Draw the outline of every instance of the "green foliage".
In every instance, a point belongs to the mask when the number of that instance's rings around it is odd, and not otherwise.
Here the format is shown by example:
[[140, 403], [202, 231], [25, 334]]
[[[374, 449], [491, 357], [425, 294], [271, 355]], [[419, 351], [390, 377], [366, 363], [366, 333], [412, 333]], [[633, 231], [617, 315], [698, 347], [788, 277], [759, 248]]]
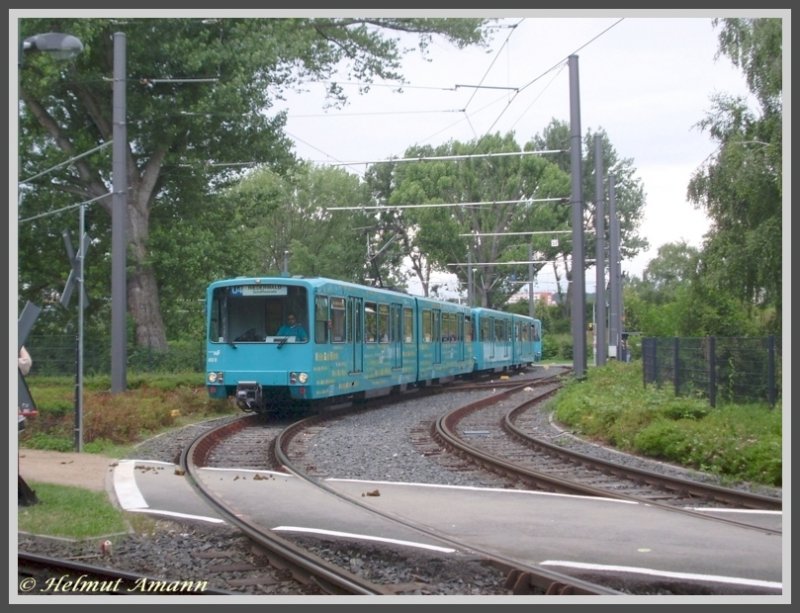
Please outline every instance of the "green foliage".
[[34, 427], [38, 430], [42, 428], [41, 421], [29, 419], [25, 430], [20, 436], [20, 443], [29, 448], [36, 449], [40, 449], [64, 452], [74, 451], [75, 447], [74, 440], [70, 436], [68, 429], [64, 427], [59, 430], [44, 431], [31, 431]]
[[[87, 451], [101, 452], [129, 445], [161, 431], [206, 416], [222, 415], [234, 411], [232, 405], [223, 401], [209, 399], [204, 387], [199, 386], [196, 373], [179, 373], [168, 375], [152, 376], [134, 375], [126, 392], [110, 394], [107, 377], [89, 378], [84, 390], [82, 423], [83, 441]], [[68, 398], [74, 398], [74, 386], [64, 378], [55, 379], [36, 377], [31, 380], [31, 393], [37, 402], [39, 415], [28, 420], [26, 428], [20, 435], [20, 444], [32, 448], [66, 451], [74, 449], [74, 402], [65, 407]]]
[[[221, 194], [219, 206], [227, 211], [228, 221], [218, 233], [219, 250], [225, 252], [230, 244], [237, 244], [237, 258], [220, 258], [226, 265], [212, 272], [219, 277], [242, 275], [280, 274], [288, 263], [289, 273], [310, 276], [325, 276], [345, 280], [362, 281], [368, 271], [364, 268], [367, 241], [374, 233], [374, 222], [364, 212], [335, 210], [330, 209], [369, 204], [368, 195], [358, 178], [342, 169], [318, 167], [302, 163], [293, 172], [280, 174], [266, 169], [255, 172]], [[207, 284], [214, 278], [206, 274], [202, 281]]]
[[687, 189], [687, 197], [705, 212], [713, 223], [700, 253], [683, 242], [663, 245], [644, 273], [643, 280], [633, 280], [625, 289], [626, 327], [647, 336], [781, 336], [783, 246], [782, 181], [782, 19], [735, 19], [714, 20], [719, 29], [719, 51], [742, 69], [758, 107], [753, 109], [745, 99], [719, 93], [712, 96], [712, 108], [697, 125], [718, 143], [718, 148], [693, 175]]
[[670, 391], [642, 385], [642, 373], [640, 363], [623, 363], [612, 361], [605, 366], [589, 369], [586, 381], [571, 380], [555, 401], [556, 418], [586, 436], [621, 449], [704, 470], [731, 481], [745, 480], [777, 486], [782, 484], [782, 412], [763, 405], [728, 405], [711, 409], [705, 400], [689, 398], [676, 398]]
[[[291, 171], [296, 161], [285, 131], [285, 114], [274, 111], [275, 100], [311, 81], [330, 82], [326, 96], [336, 106], [347, 100], [336, 80], [342, 75], [367, 89], [373, 81], [401, 81], [400, 60], [414, 39], [423, 53], [439, 36], [458, 47], [486, 44], [491, 32], [480, 18], [227, 18], [208, 20], [197, 18], [65, 18], [49, 17], [19, 19], [19, 37], [50, 31], [68, 32], [82, 40], [84, 51], [73, 61], [60, 65], [45, 54], [28, 54], [19, 76], [20, 93], [19, 152], [21, 178], [40, 176], [45, 169], [60, 169], [26, 185], [20, 202], [21, 216], [33, 221], [19, 225], [19, 289], [22, 299], [45, 305], [63, 288], [68, 271], [61, 234], [72, 223], [62, 215], [48, 215], [57, 209], [72, 210], [76, 203], [87, 202], [86, 229], [93, 241], [86, 260], [87, 291], [91, 297], [110, 296], [110, 224], [111, 142], [116, 121], [111, 102], [115, 33], [124, 35], [126, 52], [127, 178], [128, 288], [136, 288], [136, 299], [129, 302], [135, 344], [164, 351], [168, 340], [201, 335], [202, 321], [197, 302], [207, 281], [222, 270], [240, 273], [252, 252], [237, 250], [236, 231], [241, 228], [235, 214], [216, 206], [215, 194], [242, 178], [242, 168], [267, 168], [281, 176]], [[87, 313], [87, 326], [105, 330], [110, 315], [107, 300], [92, 300]], [[72, 165], [63, 165], [64, 160], [93, 150]], [[261, 218], [248, 217], [244, 227], [254, 226]], [[256, 268], [260, 273], [268, 262], [260, 261]]]
[[104, 492], [96, 492], [76, 487], [34, 482], [27, 483], [35, 492], [39, 502], [34, 505], [19, 508], [17, 526], [20, 531], [29, 533], [77, 539], [105, 536], [125, 531], [126, 525], [119, 510], [112, 505]]
[[[128, 350], [128, 368], [133, 372], [148, 372], [148, 378], [152, 377], [152, 373], [159, 373], [158, 377], [168, 373], [174, 373], [179, 377], [186, 377], [187, 368], [194, 368], [197, 373], [205, 369], [205, 352], [202, 340], [197, 340], [204, 338], [205, 325], [203, 321], [204, 315], [201, 310], [197, 317], [200, 321], [199, 329], [195, 331], [195, 338], [170, 341], [166, 350], [160, 351], [145, 347], [134, 347]], [[134, 379], [138, 378], [134, 374]]]
[[[782, 238], [782, 25], [780, 19], [725, 19], [714, 22], [721, 26], [719, 38], [720, 51], [744, 71], [749, 86], [758, 103], [759, 109], [750, 108], [746, 100], [724, 95], [715, 95], [710, 113], [697, 124], [719, 143], [718, 149], [693, 176], [688, 188], [688, 198], [705, 209], [715, 228], [706, 241], [701, 258], [702, 286], [696, 290], [697, 299], [705, 308], [699, 323], [714, 329], [706, 333], [723, 334], [721, 328], [739, 323], [731, 321], [730, 314], [743, 311], [749, 320], [758, 320], [757, 311], [775, 312], [778, 316], [767, 319], [772, 328], [761, 333], [780, 335], [782, 300], [783, 243]], [[713, 289], [714, 303], [705, 303], [708, 288]]]
[[[568, 262], [572, 247], [570, 238], [554, 246], [550, 236], [542, 234], [523, 238], [518, 234], [534, 228], [544, 231], [569, 231], [571, 225], [569, 201], [570, 185], [570, 162], [562, 154], [526, 155], [522, 153], [569, 148], [570, 135], [566, 124], [554, 120], [541, 134], [521, 145], [513, 133], [485, 135], [471, 142], [452, 141], [438, 147], [416, 146], [406, 150], [404, 158], [434, 158], [419, 164], [398, 164], [391, 167], [392, 181], [375, 174], [376, 195], [393, 205], [444, 204], [486, 202], [492, 206], [453, 206], [407, 209], [391, 218], [402, 225], [407, 242], [406, 248], [414, 271], [425, 289], [432, 270], [447, 270], [457, 273], [463, 286], [468, 284], [469, 261], [486, 263], [499, 262], [499, 266], [481, 265], [475, 272], [476, 304], [502, 309], [520, 286], [513, 281], [528, 277], [528, 265], [513, 263], [529, 261], [532, 250], [535, 261]], [[619, 212], [625, 240], [626, 256], [634, 255], [644, 243], [636, 235], [635, 227], [644, 202], [640, 181], [634, 177], [629, 160], [619, 160], [606, 136], [602, 135], [604, 165], [617, 167]], [[587, 160], [584, 182], [593, 182], [591, 154]], [[534, 274], [549, 264], [535, 263]], [[587, 250], [594, 250], [593, 239], [588, 238]], [[480, 237], [470, 237], [471, 233], [484, 234]], [[462, 262], [460, 266], [453, 267], [451, 262]], [[590, 216], [594, 208], [587, 204]], [[499, 153], [520, 153], [503, 156]]]

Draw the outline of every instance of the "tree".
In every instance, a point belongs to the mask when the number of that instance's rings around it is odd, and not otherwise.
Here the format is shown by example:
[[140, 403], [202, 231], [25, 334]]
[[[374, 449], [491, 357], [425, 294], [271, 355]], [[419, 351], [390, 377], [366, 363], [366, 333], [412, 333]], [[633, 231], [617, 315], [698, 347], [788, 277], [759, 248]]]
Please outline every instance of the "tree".
[[[455, 272], [463, 284], [467, 282], [469, 263], [474, 262], [477, 304], [501, 308], [529, 276], [527, 263], [533, 253], [534, 275], [546, 265], [551, 265], [557, 274], [564, 268], [570, 274], [572, 243], [571, 235], [569, 129], [567, 125], [553, 120], [543, 133], [521, 147], [512, 133], [487, 135], [467, 143], [451, 142], [439, 147], [413, 147], [405, 152], [405, 158], [433, 158], [414, 163], [394, 164], [392, 181], [384, 180], [382, 184], [389, 194], [384, 199], [392, 205], [440, 204], [446, 206], [408, 209], [394, 213], [396, 220], [407, 227], [406, 246], [415, 273], [427, 289], [432, 268]], [[625, 244], [624, 257], [630, 257], [647, 244], [635, 234], [644, 199], [640, 181], [635, 178], [631, 160], [620, 160], [605, 136], [603, 142], [604, 168], [616, 168], [618, 210]], [[594, 249], [594, 201], [585, 205], [584, 226], [589, 251]], [[582, 180], [593, 185], [588, 194], [594, 194], [593, 145]], [[587, 134], [586, 141], [593, 143], [593, 134]]]
[[633, 278], [625, 284], [625, 293], [624, 300], [626, 315], [626, 328], [637, 331], [644, 336], [665, 336], [692, 335], [688, 324], [693, 318], [689, 315], [690, 301], [689, 287], [697, 280], [698, 272], [699, 251], [683, 241], [660, 245], [657, 255], [644, 270], [642, 279]]
[[[637, 233], [642, 219], [646, 197], [641, 180], [637, 177], [632, 158], [620, 158], [604, 130], [597, 130], [601, 140], [602, 168], [606, 175], [613, 173], [615, 184], [615, 199], [620, 232], [620, 258], [624, 260], [635, 257], [639, 251], [648, 247], [648, 242]], [[583, 147], [586, 153], [583, 163], [582, 188], [584, 199], [583, 217], [584, 221], [584, 252], [589, 260], [596, 251], [596, 237], [594, 232], [597, 207], [595, 169], [595, 133], [587, 130]], [[533, 138], [534, 149], [561, 151], [551, 159], [566, 173], [571, 173], [571, 160], [569, 152], [571, 133], [567, 123], [553, 119], [541, 134]], [[557, 279], [559, 278], [559, 269], [564, 269], [567, 280], [571, 281], [573, 272], [571, 255], [573, 248], [572, 237], [569, 233], [557, 246], [546, 251], [546, 259], [555, 261], [552, 266]], [[571, 208], [567, 207], [553, 209], [557, 227], [571, 230]], [[568, 297], [559, 301], [565, 310], [573, 302]], [[610, 224], [607, 220], [605, 227], [608, 239]], [[572, 286], [571, 282], [568, 286], [568, 293]], [[606, 205], [606, 216], [609, 209]], [[591, 265], [585, 262], [584, 267]]]
[[325, 276], [362, 283], [365, 275], [365, 229], [370, 221], [362, 211], [330, 211], [331, 208], [366, 204], [368, 196], [358, 177], [341, 169], [314, 166], [304, 162], [293, 172], [280, 175], [268, 170], [256, 171], [220, 195], [219, 203], [229, 211], [230, 224], [224, 235], [228, 244], [236, 244], [239, 255], [231, 268], [221, 271], [221, 276], [279, 274], [287, 267], [287, 273], [309, 276]]
[[[23, 218], [53, 210], [53, 202], [95, 202], [108, 212], [110, 208], [111, 165], [107, 145], [112, 137], [112, 100], [113, 32], [125, 32], [127, 43], [127, 175], [128, 305], [138, 345], [163, 350], [167, 337], [160, 304], [158, 268], [162, 259], [173, 257], [154, 250], [154, 245], [170, 250], [161, 228], [184, 227], [207, 202], [210, 194], [238, 179], [242, 166], [261, 166], [282, 174], [294, 165], [290, 143], [283, 131], [284, 117], [269, 110], [283, 92], [309, 79], [326, 80], [341, 68], [366, 89], [375, 78], [399, 80], [399, 59], [404, 52], [398, 39], [385, 36], [390, 31], [416, 34], [423, 52], [437, 34], [459, 47], [486, 42], [481, 19], [357, 19], [347, 18], [293, 19], [56, 19], [20, 19], [20, 36], [49, 31], [66, 31], [82, 40], [85, 49], [74, 63], [63, 69], [44, 55], [28, 57], [20, 78], [21, 117], [19, 146], [22, 177], [34, 177], [71, 157], [72, 164], [26, 184], [20, 204]], [[58, 284], [36, 273], [37, 283], [27, 282], [29, 272], [43, 267], [34, 260], [53, 260], [52, 223], [37, 224], [19, 236], [28, 240], [20, 273], [22, 294]], [[108, 235], [109, 221], [92, 212], [92, 235]], [[334, 81], [328, 91], [332, 104], [344, 104], [345, 98]], [[108, 260], [108, 250], [94, 250]], [[36, 233], [43, 224], [49, 234]]]
[[[760, 113], [749, 107], [745, 99], [724, 95], [714, 96], [711, 112], [697, 124], [719, 143], [718, 149], [693, 176], [688, 187], [688, 199], [705, 210], [712, 224], [703, 247], [701, 266], [706, 276], [706, 288], [718, 295], [723, 292], [727, 298], [739, 301], [747, 310], [760, 312], [758, 318], [767, 320], [766, 329], [771, 333], [779, 333], [781, 326], [782, 294], [782, 92], [781, 76], [782, 56], [782, 23], [780, 19], [724, 19], [713, 22], [722, 27], [719, 36], [719, 53], [728, 56], [744, 73]], [[725, 312], [730, 312], [727, 299], [721, 306]], [[721, 318], [705, 318], [713, 322]], [[708, 288], [708, 279], [715, 284]]]
[[650, 261], [644, 271], [642, 285], [646, 287], [653, 298], [653, 302], [666, 302], [683, 285], [689, 285], [697, 274], [699, 251], [684, 241], [669, 243], [659, 246], [656, 258]]

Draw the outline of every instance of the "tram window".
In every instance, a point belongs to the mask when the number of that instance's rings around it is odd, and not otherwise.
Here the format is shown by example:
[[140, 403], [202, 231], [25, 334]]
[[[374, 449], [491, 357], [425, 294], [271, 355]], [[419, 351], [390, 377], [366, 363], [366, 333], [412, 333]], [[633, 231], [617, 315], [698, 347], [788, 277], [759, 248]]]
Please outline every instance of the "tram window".
[[456, 338], [456, 323], [455, 314], [451, 313], [443, 313], [442, 338], [442, 342], [453, 342]]
[[315, 298], [315, 339], [316, 343], [328, 343], [328, 297], [319, 295]]
[[386, 304], [378, 304], [378, 342], [385, 343], [389, 341], [389, 335], [390, 331], [389, 326], [389, 306]]
[[491, 325], [491, 320], [483, 316], [480, 321], [480, 341], [484, 342], [492, 340]]
[[495, 320], [495, 339], [499, 341], [504, 341], [508, 340], [506, 326], [506, 322], [503, 320]]
[[470, 316], [465, 316], [465, 325], [464, 329], [465, 335], [465, 341], [470, 343], [473, 339], [472, 321]]
[[422, 314], [423, 338], [424, 342], [431, 342], [433, 337], [433, 332], [432, 311], [428, 310], [424, 310]]
[[210, 312], [209, 337], [212, 341], [221, 342], [225, 341], [225, 305], [226, 293], [222, 289], [218, 288], [214, 290]]
[[365, 302], [365, 334], [367, 343], [373, 343], [377, 341], [377, 305], [372, 302]]
[[390, 342], [398, 342], [402, 340], [401, 327], [402, 323], [401, 316], [401, 305], [397, 304], [392, 304], [390, 314]]
[[345, 342], [345, 329], [346, 315], [344, 298], [338, 297], [331, 297], [331, 326], [332, 340], [334, 343]]
[[404, 343], [413, 343], [413, 312], [411, 308], [406, 307], [403, 311], [404, 317]]

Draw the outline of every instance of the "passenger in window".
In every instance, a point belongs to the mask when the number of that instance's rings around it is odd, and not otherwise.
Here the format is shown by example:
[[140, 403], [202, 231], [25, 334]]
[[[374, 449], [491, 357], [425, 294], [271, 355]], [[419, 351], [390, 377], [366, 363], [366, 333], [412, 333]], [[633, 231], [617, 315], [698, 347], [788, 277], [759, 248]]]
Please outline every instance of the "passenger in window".
[[276, 336], [294, 336], [296, 341], [300, 342], [308, 340], [307, 334], [302, 325], [298, 322], [293, 314], [289, 314], [287, 317], [287, 323], [281, 326], [278, 331]]

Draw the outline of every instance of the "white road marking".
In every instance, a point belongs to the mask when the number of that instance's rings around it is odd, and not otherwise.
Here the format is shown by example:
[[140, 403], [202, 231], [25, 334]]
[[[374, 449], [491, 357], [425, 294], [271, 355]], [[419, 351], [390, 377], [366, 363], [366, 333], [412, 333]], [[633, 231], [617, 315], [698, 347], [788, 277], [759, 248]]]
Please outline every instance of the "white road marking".
[[144, 508], [137, 508], [133, 509], [127, 509], [131, 512], [145, 513], [163, 515], [179, 518], [196, 520], [220, 524], [225, 523], [224, 520], [207, 516], [201, 516], [156, 509]]
[[289, 526], [280, 526], [273, 528], [274, 531], [297, 532], [326, 535], [342, 537], [396, 544], [440, 552], [447, 553], [453, 553], [457, 550], [451, 548], [447, 548], [416, 542], [358, 534], [320, 529]]
[[149, 507], [137, 486], [134, 471], [136, 464], [136, 460], [122, 460], [117, 465], [114, 472], [114, 488], [118, 500], [123, 509], [131, 510]]
[[622, 572], [677, 579], [755, 586], [773, 589], [782, 589], [782, 582], [765, 581], [736, 577], [666, 571], [640, 567], [595, 564], [558, 560], [546, 560], [538, 564], [542, 566], [556, 566], [610, 572]]

